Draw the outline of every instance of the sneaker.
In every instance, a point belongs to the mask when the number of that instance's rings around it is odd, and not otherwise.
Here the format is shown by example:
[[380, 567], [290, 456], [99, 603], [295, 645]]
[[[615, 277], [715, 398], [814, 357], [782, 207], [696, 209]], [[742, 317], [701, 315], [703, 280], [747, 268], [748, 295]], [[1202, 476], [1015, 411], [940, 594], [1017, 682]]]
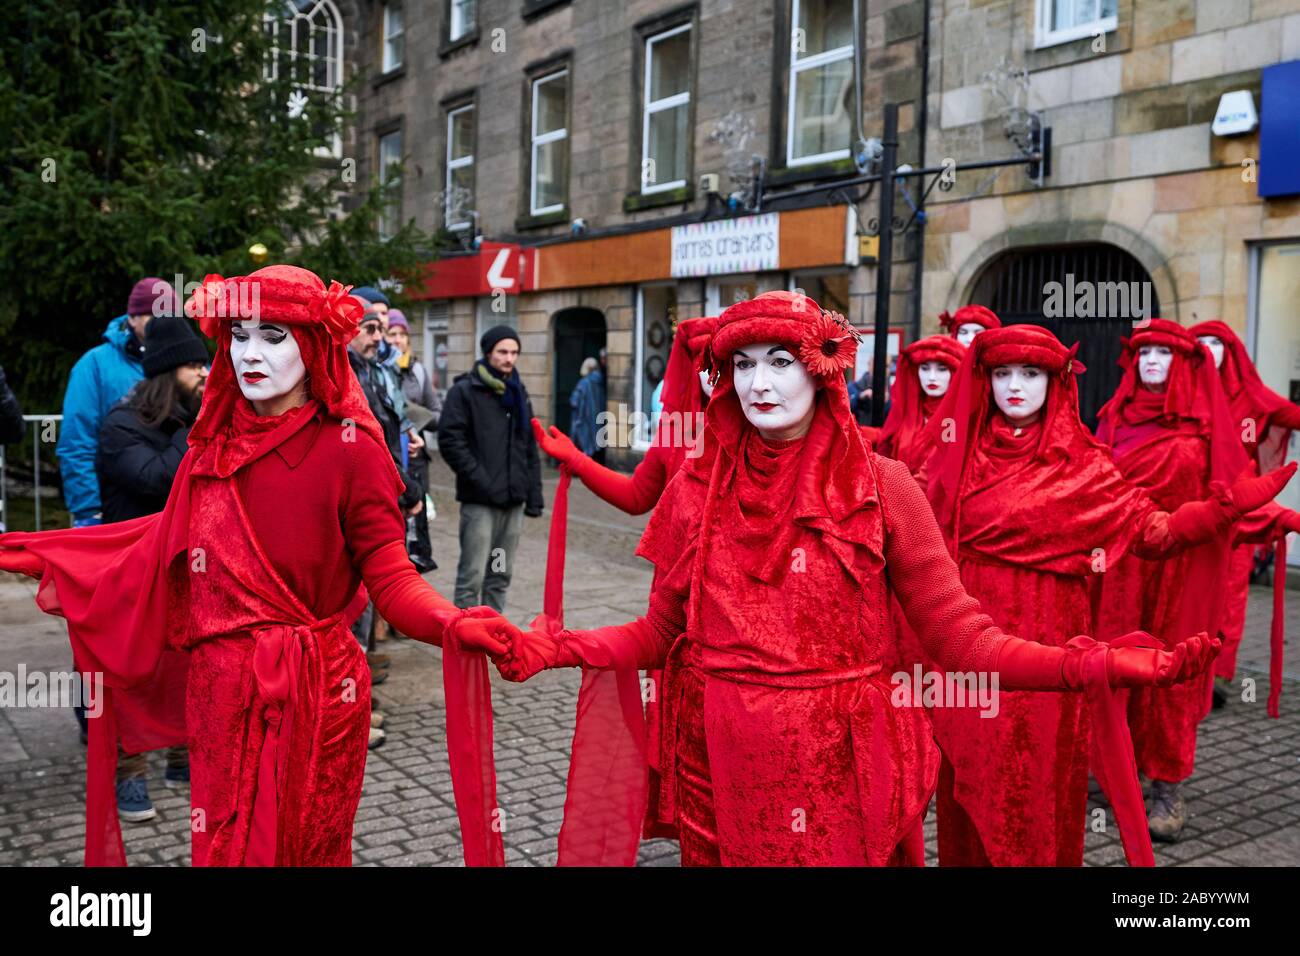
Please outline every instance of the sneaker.
[[384, 730], [372, 727], [369, 732], [368, 750], [373, 750], [377, 749], [383, 745], [386, 739], [386, 734]]
[[129, 822], [142, 822], [152, 819], [156, 816], [156, 811], [148, 795], [146, 778], [140, 777], [132, 777], [118, 782], [116, 786], [116, 794], [119, 816], [122, 820]]
[[169, 767], [165, 770], [164, 779], [165, 786], [169, 788], [180, 788], [190, 785], [190, 769], [188, 765], [184, 767], [175, 768]]
[[1177, 841], [1186, 821], [1185, 805], [1177, 783], [1169, 783], [1153, 779], [1151, 792], [1152, 796], [1152, 806], [1148, 816], [1149, 831], [1152, 839], [1161, 842], [1172, 843]]
[[382, 729], [385, 719], [384, 715], [378, 711], [372, 711], [371, 716], [371, 729]]

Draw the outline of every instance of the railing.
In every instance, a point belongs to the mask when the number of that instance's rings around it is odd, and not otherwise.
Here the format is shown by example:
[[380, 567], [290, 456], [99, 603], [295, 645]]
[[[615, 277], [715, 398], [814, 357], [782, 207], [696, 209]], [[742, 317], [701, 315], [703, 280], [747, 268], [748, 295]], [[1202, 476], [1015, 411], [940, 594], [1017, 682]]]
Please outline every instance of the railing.
[[[53, 422], [61, 422], [64, 417], [60, 414], [46, 414], [42, 415], [23, 415], [23, 421], [33, 423], [33, 492], [35, 516], [35, 530], [40, 531], [42, 527], [40, 451], [43, 441], [39, 431], [41, 427]], [[0, 524], [5, 530], [9, 530], [7, 458], [5, 447], [0, 444]]]

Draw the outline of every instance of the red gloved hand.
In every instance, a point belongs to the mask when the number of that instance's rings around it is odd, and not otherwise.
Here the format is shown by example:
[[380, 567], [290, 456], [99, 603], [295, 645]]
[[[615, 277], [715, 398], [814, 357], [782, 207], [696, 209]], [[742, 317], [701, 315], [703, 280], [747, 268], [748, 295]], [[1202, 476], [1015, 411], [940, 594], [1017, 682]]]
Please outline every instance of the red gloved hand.
[[514, 682], [523, 682], [543, 670], [558, 666], [564, 666], [563, 656], [562, 632], [555, 621], [544, 614], [534, 619], [531, 630], [524, 632], [513, 630], [508, 653], [495, 661], [499, 671], [505, 679]]
[[550, 427], [549, 432], [545, 430], [537, 418], [531, 420], [534, 435], [539, 446], [546, 454], [565, 464], [572, 464], [576, 459], [585, 457], [569, 437], [555, 426]]
[[1280, 527], [1287, 532], [1293, 532], [1300, 533], [1300, 513], [1288, 509], [1284, 511], [1279, 520]]
[[512, 643], [519, 632], [515, 626], [493, 609], [483, 606], [477, 606], [463, 611], [451, 627], [458, 641], [466, 648], [487, 653], [495, 661], [509, 654]]
[[1272, 501], [1290, 480], [1297, 470], [1297, 462], [1290, 462], [1264, 475], [1257, 477], [1239, 477], [1231, 488], [1232, 510], [1237, 517], [1241, 517]]
[[0, 550], [0, 570], [23, 574], [35, 578], [42, 578], [46, 566], [44, 560], [37, 555], [25, 548]]
[[[1201, 632], [1178, 644], [1171, 652], [1152, 647], [1126, 646], [1113, 646], [1108, 649], [1107, 670], [1110, 685], [1117, 688], [1150, 686], [1167, 687], [1202, 674], [1219, 652], [1222, 644], [1219, 639]], [[1150, 639], [1148, 635], [1136, 632], [1125, 636], [1121, 641], [1139, 636]]]

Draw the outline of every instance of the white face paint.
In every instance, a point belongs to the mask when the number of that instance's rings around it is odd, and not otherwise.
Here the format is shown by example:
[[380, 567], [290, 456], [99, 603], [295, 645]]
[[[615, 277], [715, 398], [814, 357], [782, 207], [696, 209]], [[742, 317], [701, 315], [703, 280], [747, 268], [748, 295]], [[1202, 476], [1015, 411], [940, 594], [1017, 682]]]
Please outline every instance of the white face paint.
[[1155, 390], [1162, 390], [1167, 380], [1173, 355], [1172, 349], [1166, 346], [1141, 346], [1138, 351], [1138, 367], [1140, 379], [1143, 384]]
[[977, 323], [963, 323], [957, 329], [955, 337], [959, 343], [966, 346], [970, 345], [974, 338], [985, 330], [981, 324]]
[[994, 368], [990, 379], [995, 403], [1006, 418], [1015, 424], [1029, 424], [1037, 420], [1046, 398], [1049, 378], [1039, 367], [1023, 364], [1013, 364]]
[[817, 386], [806, 368], [785, 345], [769, 342], [749, 344], [733, 354], [733, 378], [735, 390], [747, 420], [769, 439], [780, 440], [795, 438], [805, 434], [811, 423]]
[[917, 374], [924, 394], [933, 397], [940, 397], [947, 393], [952, 375], [952, 370], [945, 364], [935, 361], [928, 361], [923, 363], [918, 367]]
[[1216, 336], [1199, 336], [1198, 341], [1207, 346], [1213, 357], [1216, 369], [1221, 367], [1223, 362], [1225, 346], [1222, 340]]
[[230, 357], [242, 394], [253, 403], [267, 403], [293, 393], [306, 376], [306, 369], [296, 339], [287, 325], [249, 319], [232, 322], [231, 334]]
[[710, 381], [710, 373], [703, 370], [698, 372], [701, 387], [706, 397], [711, 398], [714, 388]]

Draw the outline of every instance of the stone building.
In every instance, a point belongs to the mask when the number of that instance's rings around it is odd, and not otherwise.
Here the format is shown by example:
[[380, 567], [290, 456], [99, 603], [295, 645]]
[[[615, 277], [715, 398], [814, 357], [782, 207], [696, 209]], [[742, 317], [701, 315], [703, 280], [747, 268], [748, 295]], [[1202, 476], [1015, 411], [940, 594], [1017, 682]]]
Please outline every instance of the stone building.
[[[1220, 316], [1242, 333], [1273, 388], [1300, 396], [1300, 323], [1292, 305], [1300, 288], [1300, 185], [1295, 185], [1300, 0], [856, 0], [402, 0], [355, 2], [344, 16], [360, 84], [358, 120], [345, 139], [365, 176], [383, 175], [381, 159], [404, 158], [401, 216], [452, 237], [420, 313], [425, 354], [449, 376], [469, 368], [480, 330], [501, 320], [516, 324], [524, 341], [521, 368], [540, 413], [563, 425], [578, 363], [603, 345], [608, 350], [610, 410], [649, 411], [675, 318], [716, 312], [737, 298], [773, 288], [800, 288], [865, 328], [873, 323], [876, 269], [868, 241], [880, 196], [871, 185], [814, 190], [856, 175], [853, 153], [861, 139], [881, 136], [883, 103], [900, 104], [899, 161], [919, 168], [958, 164], [955, 183], [931, 189], [933, 177], [908, 180], [897, 194], [890, 348], [936, 330], [938, 312], [974, 301], [991, 306], [1009, 321], [1035, 321], [1083, 344], [1085, 415], [1091, 415], [1115, 383], [1120, 336], [1144, 310], [1185, 323]], [[964, 171], [959, 164], [1017, 157], [1033, 123], [1050, 129], [1050, 168], [1038, 182], [1021, 165]], [[1051, 284], [1102, 292], [1094, 310], [1048, 308]], [[633, 427], [632, 450], [647, 437]]]

